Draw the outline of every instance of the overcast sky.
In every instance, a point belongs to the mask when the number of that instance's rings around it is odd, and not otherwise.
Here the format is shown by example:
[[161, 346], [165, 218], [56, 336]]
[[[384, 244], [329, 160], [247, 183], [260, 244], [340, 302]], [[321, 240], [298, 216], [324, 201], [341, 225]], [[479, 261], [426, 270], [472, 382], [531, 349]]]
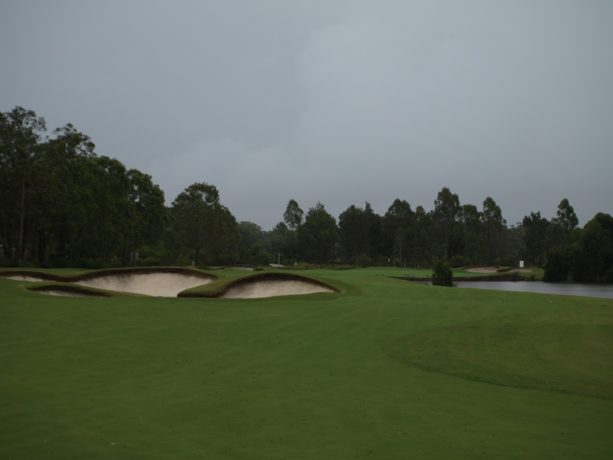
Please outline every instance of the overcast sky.
[[568, 197], [583, 224], [598, 211], [613, 213], [613, 2], [577, 0], [449, 1], [291, 1], [287, 0], [151, 1], [62, 1], [4, 0], [0, 1], [0, 112], [20, 105], [38, 112], [52, 129], [70, 121], [94, 140], [99, 155], [108, 155], [152, 175], [165, 192], [168, 205], [185, 186], [199, 180], [218, 186], [222, 201], [239, 220], [254, 221], [267, 230], [280, 220], [288, 199], [295, 198], [305, 211], [320, 200], [335, 217], [350, 205], [368, 202], [382, 215], [396, 197], [431, 210], [438, 191], [446, 185], [465, 203], [480, 205], [488, 194], [496, 200], [511, 225], [533, 210], [551, 218], [561, 198]]

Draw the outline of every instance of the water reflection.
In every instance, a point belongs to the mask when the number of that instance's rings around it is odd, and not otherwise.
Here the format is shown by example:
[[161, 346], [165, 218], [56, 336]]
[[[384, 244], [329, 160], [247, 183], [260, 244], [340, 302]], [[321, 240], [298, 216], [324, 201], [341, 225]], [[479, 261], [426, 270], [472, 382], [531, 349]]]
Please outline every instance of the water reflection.
[[572, 283], [566, 283], [562, 284], [554, 283], [548, 283], [536, 281], [477, 281], [473, 282], [463, 281], [457, 281], [457, 286], [461, 288], [467, 288], [488, 289], [510, 291], [530, 292], [593, 297], [613, 299], [613, 285], [599, 285]]

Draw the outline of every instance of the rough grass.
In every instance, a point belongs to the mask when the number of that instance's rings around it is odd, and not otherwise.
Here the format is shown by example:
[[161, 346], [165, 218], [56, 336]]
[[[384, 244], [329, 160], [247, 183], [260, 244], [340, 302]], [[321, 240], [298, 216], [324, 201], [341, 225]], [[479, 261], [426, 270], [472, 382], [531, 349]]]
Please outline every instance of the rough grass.
[[[133, 458], [188, 459], [238, 459], [577, 458], [611, 458], [613, 413], [610, 341], [613, 306], [612, 300], [442, 288], [423, 286], [389, 278], [407, 273], [395, 269], [307, 270], [304, 275], [318, 277], [349, 287], [338, 294], [262, 300], [172, 299], [121, 296], [110, 298], [54, 298], [28, 291], [24, 283], [0, 279], [0, 459], [124, 459]], [[239, 275], [222, 270], [220, 277]]]

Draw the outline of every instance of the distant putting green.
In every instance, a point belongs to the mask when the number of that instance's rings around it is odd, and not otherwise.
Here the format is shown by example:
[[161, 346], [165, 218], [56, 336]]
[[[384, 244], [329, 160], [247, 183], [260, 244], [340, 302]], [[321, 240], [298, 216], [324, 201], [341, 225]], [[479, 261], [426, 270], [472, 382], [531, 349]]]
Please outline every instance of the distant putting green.
[[[346, 270], [305, 270], [298, 273], [332, 285], [339, 292], [245, 300], [209, 298], [156, 298], [115, 294], [111, 297], [54, 297], [27, 290], [28, 282], [0, 278], [0, 459], [134, 459], [310, 459], [505, 458], [610, 458], [613, 446], [613, 300], [421, 286], [391, 277], [415, 275], [407, 270], [376, 268]], [[248, 274], [239, 270], [216, 271], [219, 286]], [[75, 277], [79, 271], [63, 271]]]

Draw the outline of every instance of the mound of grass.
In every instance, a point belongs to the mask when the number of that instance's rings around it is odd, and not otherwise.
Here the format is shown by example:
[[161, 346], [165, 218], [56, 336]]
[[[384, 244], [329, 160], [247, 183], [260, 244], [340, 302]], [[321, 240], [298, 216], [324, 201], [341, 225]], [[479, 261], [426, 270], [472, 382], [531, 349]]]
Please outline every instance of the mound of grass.
[[494, 318], [462, 323], [420, 332], [402, 339], [392, 348], [391, 355], [406, 364], [428, 370], [500, 385], [568, 392], [603, 398], [613, 399], [613, 308], [601, 308], [595, 316], [575, 311], [562, 313], [553, 312], [522, 316]]

